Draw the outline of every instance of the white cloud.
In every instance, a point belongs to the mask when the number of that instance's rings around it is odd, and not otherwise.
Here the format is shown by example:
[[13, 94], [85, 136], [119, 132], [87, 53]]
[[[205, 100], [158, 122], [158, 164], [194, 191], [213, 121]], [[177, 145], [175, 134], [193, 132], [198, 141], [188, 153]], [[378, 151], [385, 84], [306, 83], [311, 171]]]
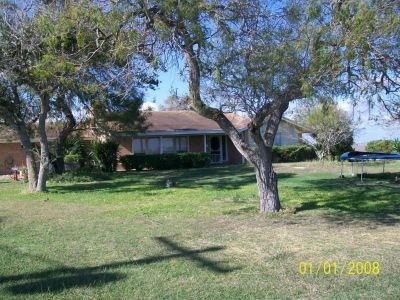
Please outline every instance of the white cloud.
[[159, 108], [158, 104], [154, 102], [144, 102], [141, 107], [141, 110], [148, 110], [157, 111]]

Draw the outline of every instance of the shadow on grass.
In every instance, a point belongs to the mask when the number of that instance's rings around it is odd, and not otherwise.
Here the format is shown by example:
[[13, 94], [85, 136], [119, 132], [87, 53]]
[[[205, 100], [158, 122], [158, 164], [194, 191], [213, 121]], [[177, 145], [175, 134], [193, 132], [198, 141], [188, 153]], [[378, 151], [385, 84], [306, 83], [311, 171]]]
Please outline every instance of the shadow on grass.
[[8, 276], [0, 276], [0, 285], [10, 283], [12, 284], [6, 288], [9, 292], [16, 295], [21, 294], [50, 293], [56, 293], [70, 288], [89, 287], [95, 287], [122, 280], [128, 276], [120, 272], [112, 272], [109, 270], [125, 267], [130, 267], [161, 262], [166, 260], [182, 258], [191, 261], [200, 267], [208, 270], [214, 273], [222, 274], [231, 272], [240, 268], [225, 266], [226, 262], [222, 261], [214, 261], [203, 256], [203, 253], [220, 251], [226, 248], [222, 246], [216, 246], [199, 249], [189, 249], [166, 237], [156, 237], [155, 240], [169, 249], [173, 253], [147, 257], [140, 259], [116, 262], [92, 267], [83, 267], [79, 268], [66, 266], [42, 271]]
[[[173, 188], [191, 188], [189, 189], [203, 188], [219, 190], [237, 190], [244, 186], [256, 183], [255, 173], [252, 168], [241, 166], [231, 166], [227, 167], [213, 167], [197, 169], [158, 171], [124, 172], [113, 175], [115, 179], [108, 181], [94, 182], [63, 185], [57, 185], [49, 188], [49, 192], [63, 193], [89, 191], [103, 191], [111, 193], [132, 192], [153, 192], [156, 190], [161, 190], [166, 189], [166, 179], [172, 179], [176, 184]], [[279, 174], [279, 178], [288, 178], [295, 175], [287, 172], [283, 174]]]
[[301, 195], [304, 190], [304, 194], [314, 191], [316, 196], [313, 200], [305, 200], [300, 207], [296, 208], [296, 212], [318, 210], [326, 210], [330, 212], [326, 216], [327, 219], [338, 224], [345, 224], [360, 220], [372, 221], [378, 224], [393, 225], [400, 222], [400, 186], [390, 183], [390, 181], [394, 182], [394, 174], [367, 174], [363, 183], [359, 178], [348, 178], [309, 180], [304, 187], [295, 187]]

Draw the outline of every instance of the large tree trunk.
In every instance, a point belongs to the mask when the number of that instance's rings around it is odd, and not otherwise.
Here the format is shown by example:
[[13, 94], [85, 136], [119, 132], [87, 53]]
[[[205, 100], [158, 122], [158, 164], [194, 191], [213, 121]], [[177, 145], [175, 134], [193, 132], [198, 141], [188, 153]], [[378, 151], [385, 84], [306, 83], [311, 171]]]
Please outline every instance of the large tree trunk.
[[57, 100], [57, 108], [64, 113], [66, 119], [56, 142], [55, 152], [56, 156], [55, 167], [55, 172], [58, 174], [62, 174], [65, 170], [65, 164], [64, 160], [65, 152], [65, 143], [68, 137], [76, 125], [76, 121], [73, 115], [72, 111], [66, 102], [66, 95], [60, 95]]
[[16, 129], [17, 133], [19, 137], [26, 157], [26, 163], [28, 178], [28, 189], [32, 192], [36, 190], [37, 183], [38, 177], [38, 173], [36, 164], [35, 160], [35, 156], [32, 145], [31, 141], [26, 128], [24, 124], [17, 124]]
[[8, 125], [15, 130], [19, 138], [24, 152], [26, 157], [26, 164], [28, 179], [28, 187], [29, 191], [34, 192], [36, 188], [38, 175], [35, 156], [29, 134], [28, 133], [27, 124], [22, 112], [23, 108], [22, 102], [19, 95], [17, 86], [12, 84], [11, 91], [8, 101], [2, 103], [4, 109], [2, 111], [2, 116]]
[[[279, 198], [277, 184], [277, 178], [272, 166], [272, 147], [278, 126], [283, 113], [288, 108], [288, 101], [282, 99], [271, 105], [274, 109], [269, 112], [269, 109], [261, 110], [252, 120], [251, 124], [249, 124], [250, 134], [253, 138], [258, 150], [256, 152], [248, 146], [248, 144], [229, 120], [225, 116], [222, 112], [214, 108], [209, 107], [202, 102], [200, 94], [200, 71], [199, 64], [195, 55], [188, 50], [185, 56], [189, 71], [189, 92], [196, 109], [200, 114], [217, 122], [229, 137], [237, 149], [254, 167], [259, 191], [260, 203], [260, 212], [277, 212], [281, 209]], [[267, 129], [263, 137], [260, 130], [267, 115], [270, 117], [267, 123]]]
[[281, 207], [279, 198], [276, 173], [274, 171], [272, 166], [272, 162], [261, 159], [254, 167], [256, 175], [257, 183], [259, 192], [259, 196], [260, 206], [259, 205], [260, 212], [275, 212], [279, 211]]
[[40, 167], [38, 176], [38, 180], [36, 190], [38, 192], [42, 192], [46, 191], [46, 185], [48, 173], [49, 172], [50, 160], [49, 154], [50, 152], [45, 128], [47, 116], [49, 109], [49, 99], [48, 95], [43, 95], [41, 101], [41, 110], [39, 116], [39, 121], [38, 128], [40, 144]]

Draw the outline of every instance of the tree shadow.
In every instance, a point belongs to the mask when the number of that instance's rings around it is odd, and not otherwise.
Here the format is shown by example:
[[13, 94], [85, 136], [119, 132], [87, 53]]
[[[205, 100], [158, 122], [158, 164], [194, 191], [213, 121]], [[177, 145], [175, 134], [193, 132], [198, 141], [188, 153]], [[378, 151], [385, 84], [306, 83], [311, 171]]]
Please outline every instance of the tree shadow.
[[[115, 174], [114, 180], [63, 185], [56, 185], [48, 188], [50, 192], [63, 193], [89, 191], [104, 191], [110, 193], [135, 192], [153, 192], [156, 190], [161, 190], [166, 189], [166, 180], [170, 179], [175, 183], [173, 188], [188, 188], [193, 189], [206, 187], [209, 189], [222, 190], [236, 190], [246, 185], [256, 183], [255, 173], [250, 167], [236, 166], [230, 166], [228, 167], [213, 167], [197, 169], [176, 170], [164, 171], [152, 171], [130, 172]], [[295, 174], [279, 174], [279, 178], [285, 177], [289, 177]]]
[[[295, 189], [300, 193], [314, 191], [317, 196], [313, 200], [303, 202], [300, 206], [296, 208], [296, 212], [318, 210], [328, 210], [330, 214], [326, 214], [326, 218], [330, 221], [340, 224], [347, 223], [351, 223], [357, 220], [371, 221], [377, 224], [388, 225], [393, 225], [400, 222], [400, 187], [385, 180], [395, 177], [389, 173], [382, 176], [378, 174], [373, 174], [373, 176], [366, 178], [363, 183], [357, 178], [320, 179], [307, 181], [305, 186], [300, 186]], [[318, 198], [319, 193], [324, 194]]]
[[[125, 279], [127, 275], [119, 271], [117, 272], [111, 270], [128, 267], [157, 263], [167, 260], [183, 258], [194, 263], [199, 267], [218, 274], [224, 274], [239, 269], [239, 267], [229, 267], [226, 261], [215, 261], [204, 256], [206, 253], [224, 250], [227, 247], [221, 246], [214, 246], [198, 249], [191, 249], [183, 246], [167, 237], [156, 237], [155, 240], [168, 249], [171, 253], [146, 257], [141, 259], [122, 261], [90, 267], [73, 267], [63, 266], [36, 272], [19, 274], [20, 275], [0, 276], [0, 285], [12, 284], [6, 287], [7, 291], [15, 295], [46, 293], [58, 293], [68, 289], [82, 287], [95, 287], [100, 286]], [[34, 256], [26, 254], [36, 259], [41, 259], [41, 256]]]

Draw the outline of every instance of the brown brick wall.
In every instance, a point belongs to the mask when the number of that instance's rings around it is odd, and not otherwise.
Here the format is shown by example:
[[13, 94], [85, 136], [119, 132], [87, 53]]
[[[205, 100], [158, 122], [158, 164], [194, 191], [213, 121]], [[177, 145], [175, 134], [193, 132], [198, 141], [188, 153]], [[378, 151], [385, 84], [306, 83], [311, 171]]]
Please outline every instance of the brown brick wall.
[[[10, 174], [11, 173], [11, 169], [14, 165], [20, 167], [24, 165], [26, 165], [25, 159], [25, 155], [20, 143], [1, 143], [0, 146], [0, 175]], [[12, 158], [12, 163], [10, 164], [9, 165], [6, 161], [8, 157]]]
[[200, 135], [202, 136], [189, 136], [189, 151], [192, 152], [204, 152], [204, 136]]
[[[118, 153], [118, 157], [125, 155], [133, 154], [132, 153], [132, 141], [133, 141], [132, 137], [117, 137], [116, 140], [117, 143], [119, 143]], [[125, 170], [120, 162], [117, 165], [117, 171], [123, 171]]]
[[230, 139], [228, 138], [227, 142], [228, 152], [228, 163], [231, 164], [241, 164], [242, 162], [242, 156], [236, 148]]
[[119, 155], [121, 156], [125, 155], [132, 154], [132, 137], [120, 137], [116, 140], [119, 144]]

